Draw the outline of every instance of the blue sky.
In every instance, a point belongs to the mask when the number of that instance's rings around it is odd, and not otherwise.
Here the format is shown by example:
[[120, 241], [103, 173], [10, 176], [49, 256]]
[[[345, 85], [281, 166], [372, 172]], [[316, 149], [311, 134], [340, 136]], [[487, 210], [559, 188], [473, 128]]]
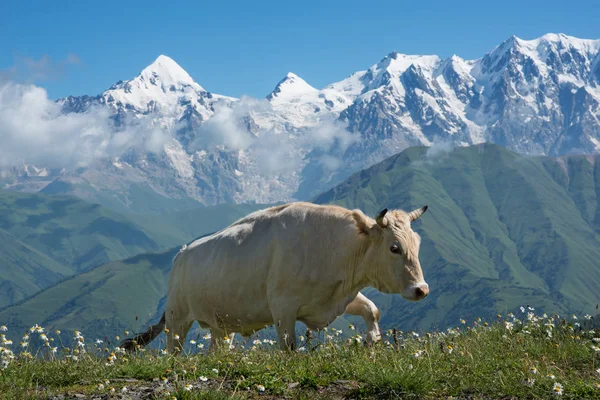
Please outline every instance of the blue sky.
[[513, 34], [524, 39], [531, 39], [549, 32], [561, 33], [584, 38], [600, 38], [600, 8], [596, 1], [432, 1], [265, 1], [201, 1], [187, 2], [111, 1], [7, 1], [0, 3], [0, 75], [31, 81], [47, 89], [51, 97], [99, 93], [120, 79], [130, 79], [160, 54], [171, 56], [199, 83], [210, 91], [233, 96], [245, 94], [257, 97], [265, 96], [288, 71], [295, 72], [316, 88], [340, 80], [355, 71], [368, 68], [393, 50], [411, 54], [459, 55], [464, 58], [480, 57]]

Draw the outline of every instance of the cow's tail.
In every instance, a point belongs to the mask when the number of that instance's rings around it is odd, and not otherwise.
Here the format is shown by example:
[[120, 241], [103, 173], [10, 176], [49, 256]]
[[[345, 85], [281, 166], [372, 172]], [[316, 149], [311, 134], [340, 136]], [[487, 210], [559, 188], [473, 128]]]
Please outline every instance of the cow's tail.
[[149, 343], [153, 340], [164, 330], [165, 326], [165, 312], [158, 323], [149, 327], [148, 330], [142, 333], [138, 334], [132, 338], [124, 339], [118, 346], [128, 351], [132, 351], [136, 349], [138, 345], [143, 347]]

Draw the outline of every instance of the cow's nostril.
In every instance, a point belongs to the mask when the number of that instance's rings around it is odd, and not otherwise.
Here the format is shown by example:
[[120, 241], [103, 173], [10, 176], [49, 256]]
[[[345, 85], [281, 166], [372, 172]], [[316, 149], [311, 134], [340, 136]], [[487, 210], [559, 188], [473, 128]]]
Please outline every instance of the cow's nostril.
[[421, 299], [426, 298], [429, 292], [428, 287], [419, 287], [415, 288], [415, 295], [416, 299]]

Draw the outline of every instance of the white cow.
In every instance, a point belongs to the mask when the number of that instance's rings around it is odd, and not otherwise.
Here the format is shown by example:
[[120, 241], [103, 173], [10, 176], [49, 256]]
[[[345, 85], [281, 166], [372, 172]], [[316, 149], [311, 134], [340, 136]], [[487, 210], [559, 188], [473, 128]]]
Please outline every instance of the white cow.
[[269, 208], [255, 212], [214, 234], [197, 240], [181, 250], [175, 257], [169, 279], [166, 310], [159, 322], [144, 333], [120, 343], [122, 347], [131, 348], [136, 344], [146, 345], [167, 327], [167, 351], [177, 351], [194, 321], [211, 330], [211, 347], [218, 345], [225, 336], [237, 332], [246, 337], [271, 324], [275, 324], [280, 348], [295, 349], [295, 321], [302, 321], [311, 329], [322, 329], [344, 312], [363, 316], [368, 326], [367, 341], [374, 341], [380, 338], [378, 323], [379, 311], [373, 303], [358, 291], [370, 285], [385, 293], [399, 293], [408, 300], [417, 301], [427, 297], [429, 289], [424, 280], [418, 257], [420, 238], [411, 228], [411, 223], [426, 211], [427, 206], [408, 213], [399, 210], [381, 211], [375, 220], [366, 216], [359, 210], [350, 210], [336, 206], [296, 202]]

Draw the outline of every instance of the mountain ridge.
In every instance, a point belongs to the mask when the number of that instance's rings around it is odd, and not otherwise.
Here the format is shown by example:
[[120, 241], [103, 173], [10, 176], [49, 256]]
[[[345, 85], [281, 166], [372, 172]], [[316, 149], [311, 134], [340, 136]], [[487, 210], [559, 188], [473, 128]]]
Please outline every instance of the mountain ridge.
[[510, 37], [480, 58], [468, 61], [456, 55], [444, 58], [434, 55], [407, 55], [393, 51], [370, 67], [317, 90], [294, 73], [288, 73], [264, 99], [234, 98], [208, 92], [170, 58], [162, 56], [131, 80], [120, 82], [98, 96], [70, 97], [58, 100], [65, 113], [84, 112], [92, 107], [108, 107], [116, 127], [125, 127], [132, 121], [144, 121], [169, 133], [169, 138], [159, 153], [151, 155], [135, 149], [111, 160], [101, 160], [92, 166], [78, 170], [53, 170], [44, 166], [19, 166], [0, 175], [0, 186], [36, 190], [55, 181], [75, 182], [97, 201], [106, 201], [98, 192], [110, 192], [127, 199], [135, 182], [164, 197], [207, 204], [252, 202], [267, 203], [309, 198], [342, 181], [350, 175], [409, 147], [447, 142], [458, 147], [491, 141], [521, 154], [556, 155], [600, 152], [600, 40], [580, 39], [561, 34], [548, 34], [532, 40]]

